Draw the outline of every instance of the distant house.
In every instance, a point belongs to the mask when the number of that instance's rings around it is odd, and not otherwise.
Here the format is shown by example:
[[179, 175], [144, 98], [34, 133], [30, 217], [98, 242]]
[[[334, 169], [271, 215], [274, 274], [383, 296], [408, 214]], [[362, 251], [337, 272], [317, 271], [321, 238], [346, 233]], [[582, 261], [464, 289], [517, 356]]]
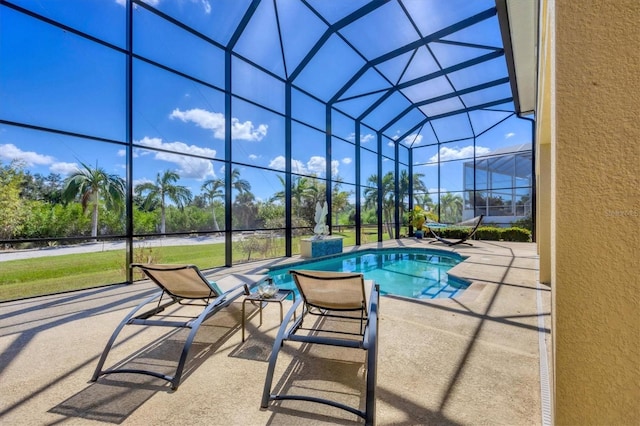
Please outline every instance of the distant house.
[[467, 220], [479, 215], [485, 215], [484, 222], [505, 225], [532, 215], [532, 146], [530, 142], [522, 144], [498, 149], [485, 156], [465, 162], [463, 166], [464, 201], [463, 220]]

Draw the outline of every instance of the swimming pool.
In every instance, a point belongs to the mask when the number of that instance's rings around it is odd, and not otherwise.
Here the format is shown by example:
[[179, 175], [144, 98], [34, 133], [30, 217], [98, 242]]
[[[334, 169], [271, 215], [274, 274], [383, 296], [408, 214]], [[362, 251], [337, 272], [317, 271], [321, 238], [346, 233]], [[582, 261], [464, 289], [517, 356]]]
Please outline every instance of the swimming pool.
[[364, 273], [365, 279], [375, 280], [380, 286], [380, 294], [390, 294], [420, 299], [452, 298], [464, 291], [470, 285], [467, 281], [449, 276], [447, 271], [465, 259], [459, 254], [429, 249], [410, 249], [394, 248], [392, 249], [365, 249], [353, 253], [337, 255], [330, 258], [316, 261], [311, 260], [287, 265], [283, 267], [271, 268], [268, 273], [279, 288], [290, 289], [295, 289], [295, 285], [288, 271], [292, 269], [299, 269], [354, 272]]

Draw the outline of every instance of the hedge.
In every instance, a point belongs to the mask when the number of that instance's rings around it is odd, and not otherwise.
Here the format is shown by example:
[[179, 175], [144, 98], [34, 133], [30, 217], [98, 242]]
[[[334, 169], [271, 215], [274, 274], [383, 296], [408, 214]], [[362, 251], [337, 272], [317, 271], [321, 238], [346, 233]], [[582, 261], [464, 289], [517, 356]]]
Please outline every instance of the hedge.
[[[481, 240], [500, 241], [531, 242], [531, 231], [523, 228], [516, 227], [504, 228], [500, 228], [488, 226], [481, 226], [478, 229], [473, 239]], [[451, 228], [447, 229], [437, 230], [436, 233], [443, 238], [450, 239], [462, 239], [468, 235], [469, 229], [461, 228]], [[426, 236], [429, 236], [428, 231]]]

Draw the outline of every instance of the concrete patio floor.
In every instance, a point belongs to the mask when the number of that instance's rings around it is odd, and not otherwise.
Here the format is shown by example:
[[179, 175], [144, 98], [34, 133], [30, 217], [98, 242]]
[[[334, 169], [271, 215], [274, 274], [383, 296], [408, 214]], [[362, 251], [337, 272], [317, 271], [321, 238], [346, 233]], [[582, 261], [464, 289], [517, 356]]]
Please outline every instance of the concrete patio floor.
[[[275, 303], [264, 307], [264, 324], [259, 328], [256, 314], [247, 321], [248, 340], [241, 342], [240, 318], [242, 298], [204, 323], [196, 337], [179, 390], [172, 391], [166, 382], [149, 376], [122, 374], [104, 376], [95, 383], [89, 382], [103, 347], [116, 326], [133, 306], [157, 289], [146, 281], [127, 286], [119, 285], [0, 304], [0, 422], [4, 425], [101, 424], [147, 425], [156, 424], [179, 425], [358, 424], [363, 422], [355, 415], [323, 405], [294, 401], [272, 402], [266, 411], [259, 408], [269, 355], [280, 317]], [[473, 247], [450, 248], [424, 240], [404, 239], [365, 245], [360, 248], [401, 246], [435, 248], [455, 251], [469, 258], [450, 272], [474, 283], [457, 299], [417, 300], [385, 295], [380, 302], [378, 377], [376, 419], [378, 424], [491, 425], [545, 425], [549, 381], [545, 368], [549, 344], [550, 289], [537, 283], [538, 261], [535, 244], [473, 241]], [[273, 384], [281, 389], [329, 393], [346, 402], [364, 404], [362, 373], [365, 352], [359, 350], [309, 346], [298, 353], [296, 344], [287, 344], [279, 359]], [[128, 327], [106, 361], [108, 366], [126, 360], [153, 363], [161, 368], [174, 362], [184, 340], [184, 332]], [[231, 272], [254, 274], [264, 272], [264, 267], [299, 259], [295, 258], [251, 263], [237, 267], [211, 270], [213, 280]]]

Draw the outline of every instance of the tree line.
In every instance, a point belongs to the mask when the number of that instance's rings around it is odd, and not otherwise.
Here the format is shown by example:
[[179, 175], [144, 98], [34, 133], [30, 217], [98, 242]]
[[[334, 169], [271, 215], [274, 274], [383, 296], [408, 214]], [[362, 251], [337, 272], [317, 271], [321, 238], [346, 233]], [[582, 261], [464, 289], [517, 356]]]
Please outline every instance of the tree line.
[[[85, 236], [95, 238], [99, 235], [122, 235], [124, 231], [125, 182], [122, 177], [107, 172], [104, 168], [83, 163], [73, 172], [64, 178], [55, 172], [45, 176], [28, 172], [21, 163], [15, 161], [7, 165], [0, 164], [0, 240], [12, 240]], [[178, 232], [224, 231], [224, 205], [225, 183], [221, 178], [205, 180], [200, 187], [201, 193], [196, 195], [187, 187], [179, 184], [180, 176], [175, 170], [165, 170], [157, 173], [155, 181], [137, 184], [134, 188], [133, 207], [134, 234]], [[251, 183], [241, 178], [240, 169], [232, 169], [231, 184], [236, 193], [233, 203], [232, 225], [234, 230], [283, 228], [285, 224], [284, 206], [285, 198], [285, 179], [278, 175], [282, 188], [267, 200], [257, 200], [251, 189]], [[312, 227], [316, 203], [325, 201], [326, 181], [312, 177], [292, 176], [291, 196], [293, 228], [304, 234]], [[448, 216], [462, 216], [462, 196], [445, 193], [440, 199], [440, 206], [434, 204], [429, 196], [421, 174], [415, 174], [413, 181], [414, 201], [427, 209], [439, 209]], [[355, 207], [349, 200], [354, 194], [338, 180], [332, 184], [332, 209], [333, 225], [355, 224]], [[395, 176], [390, 172], [382, 177], [382, 198], [380, 202], [385, 230], [392, 238], [395, 206]], [[364, 201], [361, 217], [362, 224], [377, 224], [378, 175], [371, 175], [362, 190]], [[400, 216], [405, 224], [408, 205], [409, 179], [407, 171], [403, 170], [399, 177]]]

